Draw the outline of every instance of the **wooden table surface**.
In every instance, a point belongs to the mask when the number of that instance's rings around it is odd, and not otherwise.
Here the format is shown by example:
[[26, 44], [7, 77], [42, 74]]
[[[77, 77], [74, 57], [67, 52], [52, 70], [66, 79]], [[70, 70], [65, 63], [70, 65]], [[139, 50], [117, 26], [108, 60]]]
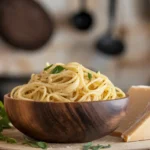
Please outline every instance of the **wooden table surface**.
[[[150, 150], [150, 140], [144, 141], [133, 142], [127, 143], [123, 142], [121, 138], [111, 136], [107, 136], [105, 137], [95, 141], [93, 141], [93, 145], [100, 144], [104, 145], [111, 144], [111, 148], [105, 150]], [[0, 150], [34, 150], [38, 148], [32, 148], [25, 145], [22, 145], [24, 135], [17, 130], [15, 129], [4, 130], [4, 134], [9, 136], [10, 137], [16, 138], [18, 141], [18, 143], [16, 144], [8, 144], [4, 142], [0, 142]], [[49, 144], [48, 150], [82, 150], [82, 148], [84, 144]]]

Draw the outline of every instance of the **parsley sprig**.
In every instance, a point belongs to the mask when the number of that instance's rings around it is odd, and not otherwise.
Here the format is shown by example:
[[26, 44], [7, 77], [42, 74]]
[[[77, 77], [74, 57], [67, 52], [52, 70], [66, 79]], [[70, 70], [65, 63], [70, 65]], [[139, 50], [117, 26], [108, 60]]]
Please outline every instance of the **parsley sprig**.
[[47, 149], [48, 146], [47, 143], [33, 140], [26, 137], [24, 138], [25, 142], [21, 143], [35, 148]]
[[51, 74], [56, 74], [62, 72], [65, 68], [59, 65], [55, 67], [51, 72]]
[[12, 144], [17, 143], [17, 140], [16, 139], [5, 136], [1, 133], [0, 134], [0, 140], [3, 141], [8, 142], [6, 143], [11, 143]]
[[90, 142], [88, 143], [83, 146], [83, 150], [97, 150], [104, 149], [112, 147], [111, 146], [110, 144], [105, 146], [103, 145], [97, 144], [99, 145], [93, 145], [92, 142]]
[[9, 119], [8, 118], [7, 114], [4, 107], [3, 103], [0, 101], [0, 140], [3, 141], [7, 142], [8, 143], [12, 143], [12, 144], [17, 142], [17, 140], [16, 139], [5, 136], [2, 134], [3, 130], [6, 129], [11, 128]]
[[92, 74], [90, 73], [88, 73], [88, 77], [90, 81], [92, 78]]
[[54, 65], [52, 64], [44, 68], [44, 71], [46, 71]]
[[3, 103], [0, 101], [0, 132], [1, 132], [4, 130], [2, 129], [11, 128], [9, 119], [8, 118], [7, 114], [4, 107]]

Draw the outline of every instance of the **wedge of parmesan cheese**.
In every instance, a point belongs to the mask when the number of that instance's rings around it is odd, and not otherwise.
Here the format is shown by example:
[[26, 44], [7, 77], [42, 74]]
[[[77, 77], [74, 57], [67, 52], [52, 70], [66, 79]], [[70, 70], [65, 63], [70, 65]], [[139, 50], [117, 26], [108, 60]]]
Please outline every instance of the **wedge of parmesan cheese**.
[[121, 123], [119, 127], [113, 134], [113, 135], [120, 136], [127, 142], [134, 141], [145, 140], [150, 139], [150, 100], [150, 87], [146, 86], [134, 86], [130, 88], [128, 93], [129, 95], [129, 105], [126, 117], [124, 119]]

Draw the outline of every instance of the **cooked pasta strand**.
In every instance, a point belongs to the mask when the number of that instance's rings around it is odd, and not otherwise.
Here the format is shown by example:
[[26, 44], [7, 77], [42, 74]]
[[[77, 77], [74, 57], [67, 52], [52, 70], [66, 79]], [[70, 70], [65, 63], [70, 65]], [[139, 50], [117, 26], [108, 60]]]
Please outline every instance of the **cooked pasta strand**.
[[[66, 64], [58, 63], [51, 65], [48, 62], [47, 65], [48, 69], [44, 69], [40, 74], [32, 74], [31, 77], [30, 81], [26, 84], [16, 87], [12, 90], [10, 94], [11, 98], [26, 100], [30, 100], [48, 102], [79, 102], [94, 101], [107, 100], [116, 99], [120, 98], [125, 97], [125, 93], [120, 89], [114, 86], [110, 80], [105, 76], [99, 72], [95, 72], [86, 68], [80, 64], [75, 62], [74, 62]], [[62, 67], [64, 68], [59, 72], [53, 73], [54, 69], [58, 71], [56, 68], [57, 66]], [[89, 75], [90, 73], [90, 77], [89, 79]]]

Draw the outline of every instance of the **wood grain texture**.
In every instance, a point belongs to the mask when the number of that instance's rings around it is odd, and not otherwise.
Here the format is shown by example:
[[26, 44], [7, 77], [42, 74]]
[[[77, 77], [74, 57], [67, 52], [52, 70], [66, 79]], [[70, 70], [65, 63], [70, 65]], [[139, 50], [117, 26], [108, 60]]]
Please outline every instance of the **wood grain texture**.
[[[105, 150], [150, 150], [150, 140], [145, 141], [131, 142], [123, 142], [121, 138], [117, 137], [110, 136], [106, 136], [102, 138], [94, 141], [92, 142], [94, 146], [95, 145], [99, 144], [102, 145], [106, 145], [110, 144], [111, 146], [111, 148]], [[15, 138], [15, 139], [19, 142], [15, 144], [11, 144], [4, 142], [0, 141], [0, 150], [39, 150], [41, 149], [33, 148], [27, 145], [23, 145], [22, 143], [24, 142], [23, 134], [16, 129], [6, 129], [8, 130], [4, 130], [3, 134], [7, 136]], [[85, 145], [85, 143], [81, 143], [67, 144], [51, 143], [49, 144], [48, 145], [48, 149], [46, 150], [81, 150], [83, 149], [83, 145]]]
[[25, 101], [12, 99], [7, 95], [5, 95], [4, 102], [6, 110], [11, 121], [14, 126], [23, 133], [28, 136], [38, 140], [49, 142], [69, 143], [78, 142], [86, 142], [94, 140], [102, 137], [109, 134], [117, 128], [122, 118], [125, 116], [128, 103], [128, 97], [121, 99], [117, 100], [105, 101], [93, 102], [71, 103], [63, 103], [45, 102]]

